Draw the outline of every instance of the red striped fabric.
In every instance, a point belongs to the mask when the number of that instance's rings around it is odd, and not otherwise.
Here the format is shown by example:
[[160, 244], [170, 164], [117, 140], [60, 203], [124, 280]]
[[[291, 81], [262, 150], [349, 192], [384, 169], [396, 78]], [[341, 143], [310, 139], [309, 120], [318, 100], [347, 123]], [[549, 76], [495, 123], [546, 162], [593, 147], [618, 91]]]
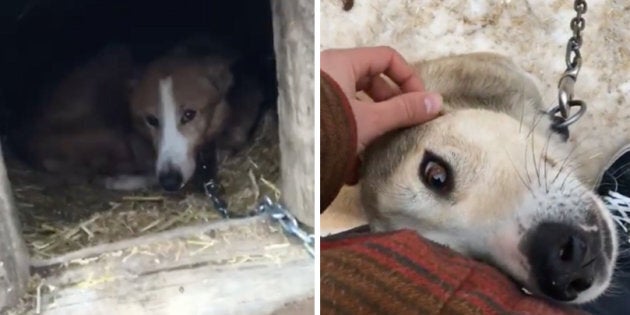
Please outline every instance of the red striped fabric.
[[515, 284], [497, 270], [485, 264], [462, 256], [442, 246], [422, 238], [413, 231], [401, 231], [388, 233], [369, 234], [334, 240], [323, 240], [321, 244], [321, 314], [451, 314], [455, 315], [482, 314], [503, 314], [517, 315], [585, 314], [575, 309], [523, 294]]

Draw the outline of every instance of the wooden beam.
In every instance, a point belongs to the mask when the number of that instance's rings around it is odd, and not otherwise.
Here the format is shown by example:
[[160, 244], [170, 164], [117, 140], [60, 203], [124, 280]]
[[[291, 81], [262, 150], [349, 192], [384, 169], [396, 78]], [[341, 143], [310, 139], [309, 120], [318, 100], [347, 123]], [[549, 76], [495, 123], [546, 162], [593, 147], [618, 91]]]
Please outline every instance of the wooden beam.
[[278, 78], [278, 109], [281, 156], [282, 190], [283, 194], [282, 198], [287, 207], [301, 222], [313, 228], [315, 215], [314, 206], [314, 106], [313, 80], [314, 56], [314, 2], [309, 0], [273, 0], [272, 5], [275, 50]]
[[314, 261], [298, 241], [285, 235], [276, 224], [267, 217], [256, 217], [247, 219], [222, 221], [202, 226], [185, 228], [102, 246], [100, 252], [82, 250], [51, 262], [53, 266], [43, 267], [42, 261], [38, 264], [52, 274], [45, 279], [40, 299], [42, 314], [63, 315], [86, 314], [100, 312], [108, 314], [150, 315], [183, 314], [267, 314], [280, 313], [292, 305], [298, 305], [303, 314], [313, 314], [312, 304], [314, 293]]
[[23, 240], [17, 215], [15, 208], [10, 184], [5, 167], [1, 145], [0, 147], [0, 311], [17, 304], [25, 289], [29, 274], [28, 254]]

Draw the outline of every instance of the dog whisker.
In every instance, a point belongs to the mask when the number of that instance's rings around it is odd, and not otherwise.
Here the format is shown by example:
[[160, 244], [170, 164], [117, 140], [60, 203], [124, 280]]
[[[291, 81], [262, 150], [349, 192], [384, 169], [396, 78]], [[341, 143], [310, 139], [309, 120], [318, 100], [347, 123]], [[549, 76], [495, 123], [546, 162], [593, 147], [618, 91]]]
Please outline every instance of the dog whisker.
[[509, 153], [505, 150], [508, 157], [515, 172], [524, 186], [525, 186], [532, 195], [534, 195], [534, 193], [532, 189], [525, 180], [519, 171]]

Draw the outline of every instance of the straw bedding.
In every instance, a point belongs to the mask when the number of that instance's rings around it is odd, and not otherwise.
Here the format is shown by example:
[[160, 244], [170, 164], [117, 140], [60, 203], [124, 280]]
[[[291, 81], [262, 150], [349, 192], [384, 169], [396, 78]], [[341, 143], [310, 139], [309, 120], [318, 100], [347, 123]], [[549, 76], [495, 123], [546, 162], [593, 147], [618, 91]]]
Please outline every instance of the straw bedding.
[[[165, 194], [158, 188], [130, 193], [105, 190], [97, 183], [89, 183], [78, 180], [64, 180], [30, 169], [18, 161], [9, 157], [6, 162], [25, 239], [32, 259], [45, 259], [83, 248], [180, 227], [223, 219], [199, 188], [188, 185], [184, 191], [173, 194]], [[232, 154], [220, 153], [220, 168], [219, 175], [229, 209], [236, 214], [247, 214], [262, 196], [267, 195], [276, 201], [281, 195], [277, 187], [279, 177], [279, 151], [276, 112], [269, 111], [262, 119], [250, 144], [242, 150]]]

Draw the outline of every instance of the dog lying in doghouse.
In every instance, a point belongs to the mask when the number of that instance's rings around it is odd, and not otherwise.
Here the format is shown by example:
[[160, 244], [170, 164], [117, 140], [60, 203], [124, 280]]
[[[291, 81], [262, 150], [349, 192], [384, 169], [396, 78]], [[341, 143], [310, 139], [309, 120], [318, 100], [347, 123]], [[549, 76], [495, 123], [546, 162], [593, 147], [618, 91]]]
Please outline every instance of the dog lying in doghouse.
[[118, 190], [131, 190], [149, 187], [158, 183], [166, 191], [176, 191], [182, 188], [193, 178], [199, 165], [198, 158], [203, 156], [206, 179], [217, 177], [216, 147], [236, 150], [246, 143], [256, 122], [263, 99], [262, 87], [257, 76], [248, 69], [247, 62], [240, 57], [238, 52], [215, 41], [195, 38], [181, 43], [146, 66], [135, 64], [129, 50], [121, 45], [108, 46], [95, 56], [66, 75], [43, 95], [37, 113], [22, 132], [26, 139], [15, 142], [20, 146], [19, 151], [36, 167], [62, 176], [72, 174], [98, 180], [108, 188]]
[[[342, 188], [335, 200], [323, 198], [322, 233], [339, 231], [342, 226], [353, 227], [365, 219], [371, 231], [382, 234], [348, 234], [343, 238], [335, 237], [322, 243], [322, 304], [325, 309], [357, 310], [358, 306], [391, 308], [391, 313], [399, 313], [406, 307], [424, 306], [428, 312], [438, 308], [445, 314], [501, 313], [556, 314], [563, 308], [549, 307], [546, 300], [576, 304], [592, 301], [606, 292], [611, 282], [618, 252], [618, 238], [611, 214], [592, 188], [601, 174], [586, 166], [591, 156], [572, 154], [578, 144], [567, 140], [566, 135], [551, 128], [552, 120], [544, 110], [540, 92], [530, 76], [505, 57], [486, 52], [441, 58], [415, 64], [416, 72], [423, 78], [426, 90], [440, 92], [445, 100], [442, 116], [424, 124], [386, 134], [367, 147], [364, 153], [359, 185]], [[322, 160], [329, 154], [342, 160], [330, 165], [322, 165], [322, 172], [347, 174], [352, 161], [344, 161], [333, 129], [322, 121]], [[339, 87], [322, 77], [322, 117], [346, 117], [348, 112], [342, 105], [328, 105], [324, 102], [343, 103]], [[479, 263], [461, 258], [438, 246], [416, 240], [415, 233], [464, 255], [494, 265], [518, 285], [507, 284], [503, 278]], [[372, 292], [377, 286], [381, 292], [391, 292], [391, 299], [375, 297], [370, 304], [353, 297]], [[322, 182], [322, 195], [334, 197], [341, 182]], [[520, 294], [519, 288], [544, 299], [538, 301]]]

